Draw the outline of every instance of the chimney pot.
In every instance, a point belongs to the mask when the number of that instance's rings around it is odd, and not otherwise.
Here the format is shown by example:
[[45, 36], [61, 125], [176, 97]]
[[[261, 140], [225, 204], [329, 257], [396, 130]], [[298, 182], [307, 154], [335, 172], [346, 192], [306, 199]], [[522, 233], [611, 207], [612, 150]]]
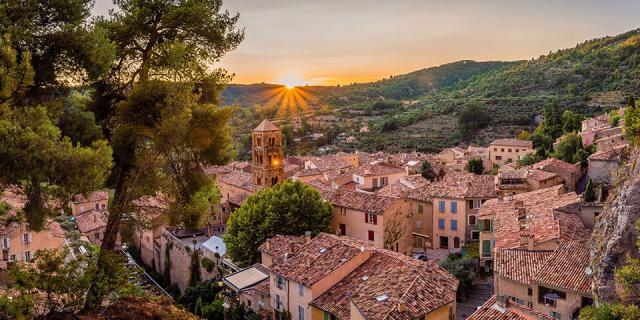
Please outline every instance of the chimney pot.
[[405, 302], [401, 300], [401, 301], [398, 302], [398, 311], [401, 312], [405, 312], [407, 310], [407, 306]]

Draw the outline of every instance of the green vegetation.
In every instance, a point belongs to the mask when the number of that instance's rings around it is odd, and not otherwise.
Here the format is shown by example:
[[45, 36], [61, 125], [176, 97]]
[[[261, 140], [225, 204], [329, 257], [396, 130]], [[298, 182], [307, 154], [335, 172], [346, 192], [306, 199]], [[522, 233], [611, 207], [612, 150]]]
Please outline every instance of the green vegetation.
[[459, 129], [461, 137], [467, 138], [474, 133], [480, 129], [485, 127], [490, 121], [488, 114], [487, 114], [485, 106], [479, 103], [469, 103], [464, 105], [463, 109], [460, 114], [458, 124]]
[[290, 235], [303, 235], [306, 231], [310, 231], [314, 234], [327, 231], [332, 217], [332, 209], [331, 204], [323, 200], [319, 192], [308, 185], [298, 181], [288, 180], [271, 188], [264, 189], [254, 195], [250, 196], [242, 206], [234, 212], [228, 223], [227, 232], [224, 236], [230, 258], [236, 263], [243, 265], [248, 265], [259, 260], [258, 246], [271, 237], [277, 234]]
[[258, 320], [259, 318], [257, 314], [242, 304], [234, 304], [228, 309], [224, 309], [222, 298], [219, 296], [222, 289], [218, 281], [204, 281], [192, 286], [188, 287], [185, 292], [177, 301], [178, 305], [203, 319], [212, 320], [224, 319], [229, 320]]
[[640, 146], [640, 109], [635, 105], [635, 101], [632, 96], [630, 96], [624, 113], [624, 131], [625, 137], [629, 142], [635, 146]]
[[484, 171], [484, 164], [481, 158], [473, 158], [468, 161], [466, 166], [466, 170], [469, 172], [474, 173], [479, 175], [483, 173]]
[[[476, 277], [478, 266], [479, 265], [477, 257], [474, 257], [472, 253], [467, 256], [461, 256], [458, 254], [450, 254], [447, 259], [440, 262], [440, 266], [459, 279], [459, 284], [457, 293], [459, 297], [466, 297], [469, 291], [474, 285]], [[477, 246], [475, 252], [479, 252]]]
[[421, 175], [426, 179], [433, 182], [437, 176], [431, 164], [427, 161], [423, 161], [422, 165], [421, 166]]

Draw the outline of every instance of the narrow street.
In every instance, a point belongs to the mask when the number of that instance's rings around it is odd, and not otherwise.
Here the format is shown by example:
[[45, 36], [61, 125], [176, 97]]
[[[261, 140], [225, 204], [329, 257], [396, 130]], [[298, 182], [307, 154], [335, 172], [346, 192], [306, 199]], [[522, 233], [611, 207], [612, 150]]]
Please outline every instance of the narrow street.
[[492, 296], [493, 282], [493, 277], [483, 277], [485, 278], [478, 279], [474, 288], [469, 294], [466, 300], [462, 302], [457, 303], [456, 314], [456, 320], [463, 320], [473, 313], [477, 308], [483, 304]]

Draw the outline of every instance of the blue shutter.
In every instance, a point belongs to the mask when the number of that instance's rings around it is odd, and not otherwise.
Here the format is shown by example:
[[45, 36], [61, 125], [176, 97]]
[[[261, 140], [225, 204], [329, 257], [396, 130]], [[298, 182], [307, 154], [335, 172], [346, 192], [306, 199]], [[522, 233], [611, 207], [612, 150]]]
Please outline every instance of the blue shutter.
[[438, 218], [438, 223], [439, 229], [444, 230], [445, 228], [445, 220], [441, 218], [439, 220]]
[[457, 203], [456, 201], [452, 201], [451, 204], [451, 212], [453, 213], [457, 213]]
[[444, 213], [445, 211], [445, 201], [439, 201], [439, 211], [440, 213]]
[[457, 220], [451, 220], [451, 230], [456, 231], [457, 229]]

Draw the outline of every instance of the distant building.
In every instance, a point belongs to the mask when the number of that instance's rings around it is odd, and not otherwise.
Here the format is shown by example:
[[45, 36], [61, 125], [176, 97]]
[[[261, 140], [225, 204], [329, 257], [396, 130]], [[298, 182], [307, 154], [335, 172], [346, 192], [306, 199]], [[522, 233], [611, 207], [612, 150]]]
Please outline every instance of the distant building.
[[532, 141], [513, 139], [499, 139], [492, 142], [489, 147], [489, 156], [492, 163], [500, 166], [507, 163], [516, 162], [529, 154], [534, 152]]
[[107, 191], [96, 191], [89, 194], [87, 198], [82, 195], [74, 196], [70, 205], [73, 217], [90, 210], [96, 210], [101, 211], [107, 210], [109, 198], [109, 195]]

